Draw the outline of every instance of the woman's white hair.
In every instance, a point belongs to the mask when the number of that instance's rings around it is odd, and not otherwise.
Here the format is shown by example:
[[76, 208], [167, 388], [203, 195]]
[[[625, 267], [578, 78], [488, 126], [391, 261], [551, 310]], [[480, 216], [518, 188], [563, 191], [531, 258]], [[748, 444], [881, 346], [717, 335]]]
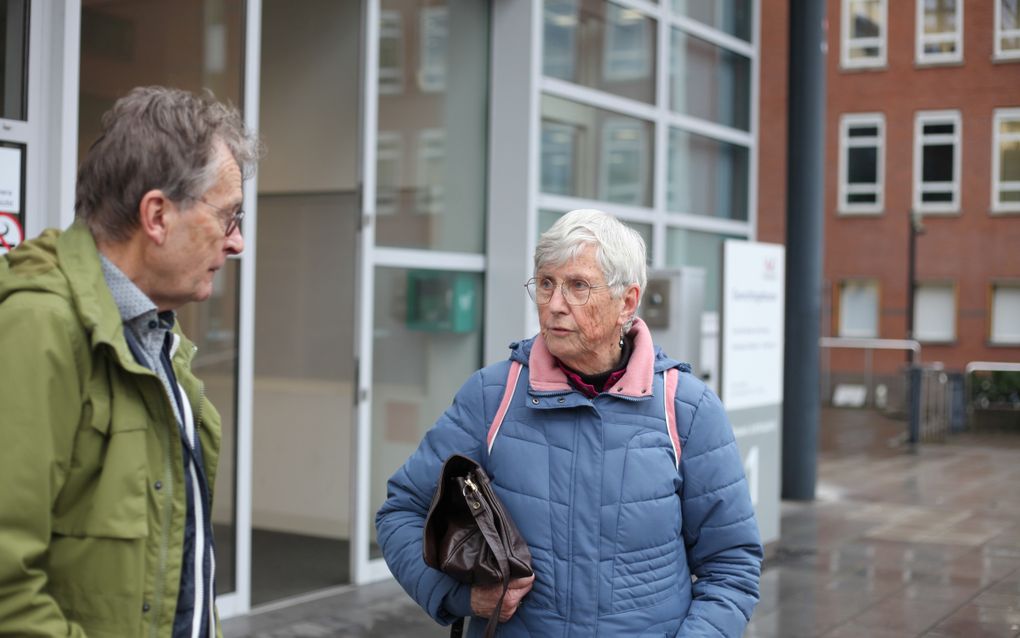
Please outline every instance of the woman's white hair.
[[[539, 238], [534, 255], [534, 268], [536, 273], [543, 267], [560, 265], [579, 256], [587, 246], [595, 246], [595, 257], [613, 296], [619, 298], [631, 284], [639, 286], [639, 295], [644, 291], [647, 279], [645, 243], [641, 235], [612, 216], [602, 211], [594, 209], [577, 209], [567, 213], [559, 219]], [[633, 317], [624, 328], [629, 331]]]

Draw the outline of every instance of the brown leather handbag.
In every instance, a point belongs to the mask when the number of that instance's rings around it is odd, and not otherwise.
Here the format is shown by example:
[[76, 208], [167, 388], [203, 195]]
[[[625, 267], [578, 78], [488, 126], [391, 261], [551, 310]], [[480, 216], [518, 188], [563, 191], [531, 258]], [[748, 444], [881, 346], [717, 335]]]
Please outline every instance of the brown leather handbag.
[[[488, 476], [478, 463], [462, 455], [453, 454], [444, 462], [437, 487], [425, 522], [423, 552], [425, 563], [463, 583], [483, 586], [502, 583], [504, 596], [511, 579], [527, 577], [533, 575], [530, 552], [526, 543], [491, 487]], [[488, 622], [485, 633], [486, 638], [494, 637], [502, 605], [502, 596]], [[458, 619], [451, 628], [451, 637], [462, 636], [464, 619]]]

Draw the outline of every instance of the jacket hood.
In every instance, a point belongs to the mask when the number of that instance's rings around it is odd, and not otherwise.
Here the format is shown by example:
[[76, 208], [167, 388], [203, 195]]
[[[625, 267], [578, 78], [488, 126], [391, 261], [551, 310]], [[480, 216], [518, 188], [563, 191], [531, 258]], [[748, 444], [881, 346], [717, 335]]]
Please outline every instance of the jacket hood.
[[[540, 336], [540, 334], [530, 338], [513, 342], [509, 346], [511, 351], [509, 359], [520, 363], [525, 366], [529, 366], [532, 350]], [[653, 363], [653, 372], [658, 373], [670, 368], [677, 368], [684, 372], [691, 372], [690, 364], [678, 361], [669, 356], [657, 345], [653, 345], [654, 358]], [[641, 334], [651, 335], [644, 321], [637, 317], [628, 335], [634, 338]]]
[[69, 300], [88, 334], [93, 347], [103, 343], [111, 345], [123, 361], [134, 362], [124, 340], [119, 312], [103, 276], [97, 248], [91, 233], [82, 221], [76, 221], [64, 232], [54, 229], [46, 229], [38, 238], [25, 242], [0, 259], [0, 302], [17, 293], [24, 291], [55, 294]]

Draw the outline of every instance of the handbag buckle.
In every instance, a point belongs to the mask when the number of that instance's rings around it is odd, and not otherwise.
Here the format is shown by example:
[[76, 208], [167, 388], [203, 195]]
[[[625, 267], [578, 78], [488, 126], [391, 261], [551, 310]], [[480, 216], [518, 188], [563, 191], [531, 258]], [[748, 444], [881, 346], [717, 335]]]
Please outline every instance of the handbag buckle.
[[476, 495], [477, 495], [479, 491], [477, 485], [471, 480], [470, 476], [464, 478], [464, 486], [463, 493], [465, 500], [469, 502], [474, 509], [480, 508], [481, 504]]

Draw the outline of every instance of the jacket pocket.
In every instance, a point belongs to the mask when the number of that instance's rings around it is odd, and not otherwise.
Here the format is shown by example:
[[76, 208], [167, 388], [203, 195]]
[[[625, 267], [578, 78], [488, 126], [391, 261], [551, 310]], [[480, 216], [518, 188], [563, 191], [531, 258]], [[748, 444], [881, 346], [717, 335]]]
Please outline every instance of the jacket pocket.
[[148, 536], [147, 503], [148, 467], [147, 445], [148, 425], [145, 410], [140, 399], [135, 399], [133, 407], [126, 400], [114, 401], [105, 379], [94, 379], [82, 413], [83, 417], [76, 435], [66, 479], [53, 507], [53, 532], [57, 535], [80, 537], [98, 537], [116, 539], [138, 539]]

